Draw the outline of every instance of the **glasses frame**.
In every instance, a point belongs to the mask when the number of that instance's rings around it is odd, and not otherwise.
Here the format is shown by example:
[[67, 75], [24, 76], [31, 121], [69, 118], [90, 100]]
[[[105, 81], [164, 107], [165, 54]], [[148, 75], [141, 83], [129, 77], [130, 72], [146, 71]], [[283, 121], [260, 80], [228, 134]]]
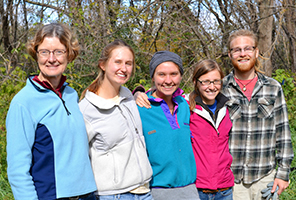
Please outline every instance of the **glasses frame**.
[[[212, 81], [208, 80], [203, 80], [203, 81], [198, 79], [196, 80], [202, 84], [200, 85], [206, 86], [210, 86], [212, 83], [217, 86], [218, 85], [222, 85], [222, 79], [217, 79]], [[219, 81], [219, 83], [216, 82]]]
[[[242, 52], [243, 51], [246, 53], [253, 53], [257, 47], [255, 46], [247, 46], [243, 48], [236, 47], [238, 48], [231, 48], [230, 51], [233, 55], [240, 55]], [[252, 48], [253, 49], [245, 50], [248, 48]], [[234, 50], [238, 50], [234, 52], [233, 52]]]
[[[54, 56], [58, 57], [63, 55], [68, 51], [65, 50], [57, 49], [50, 51], [52, 50], [42, 49], [41, 49], [36, 52], [43, 57], [49, 57], [52, 52]], [[39, 52], [42, 51], [46, 51], [48, 55], [44, 55]], [[59, 51], [63, 53], [57, 55], [58, 50]]]

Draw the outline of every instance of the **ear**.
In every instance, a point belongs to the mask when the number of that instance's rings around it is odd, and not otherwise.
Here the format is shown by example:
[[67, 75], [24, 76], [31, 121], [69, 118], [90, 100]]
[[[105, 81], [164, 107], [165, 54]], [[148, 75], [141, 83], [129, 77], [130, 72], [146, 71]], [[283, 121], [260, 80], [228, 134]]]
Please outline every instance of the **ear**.
[[230, 51], [228, 51], [228, 55], [230, 59], [232, 58], [231, 55]]
[[105, 64], [103, 62], [99, 64], [99, 68], [100, 67], [102, 71], [105, 71]]
[[255, 53], [255, 57], [258, 58], [259, 54], [259, 50], [256, 46]]

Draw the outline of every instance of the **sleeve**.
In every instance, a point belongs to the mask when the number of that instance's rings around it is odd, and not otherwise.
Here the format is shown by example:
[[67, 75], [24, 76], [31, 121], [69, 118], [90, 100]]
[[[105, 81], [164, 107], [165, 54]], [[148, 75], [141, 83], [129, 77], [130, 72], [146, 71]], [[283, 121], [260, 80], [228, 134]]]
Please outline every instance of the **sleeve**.
[[86, 130], [88, 137], [88, 139], [89, 145], [95, 136], [95, 133], [92, 127], [92, 124], [84, 118], [85, 126], [86, 126]]
[[92, 127], [91, 121], [90, 123], [87, 116], [87, 113], [91, 113], [91, 111], [89, 110], [87, 111], [85, 110], [87, 106], [90, 103], [84, 99], [80, 101], [78, 105], [79, 105], [79, 108], [83, 116], [84, 121], [85, 125], [88, 138], [88, 143], [90, 144], [94, 137], [95, 137], [95, 133]]
[[141, 85], [140, 85], [136, 87], [132, 92], [133, 96], [136, 92], [146, 92], [144, 87]]
[[35, 135], [34, 121], [30, 115], [28, 110], [23, 106], [16, 103], [12, 103], [9, 109], [6, 120], [7, 138], [7, 165], [8, 163], [7, 171], [8, 177], [13, 193], [15, 200], [33, 200], [38, 199], [37, 194], [32, 177], [30, 174], [30, 170], [32, 163], [32, 155], [31, 150], [34, 143]]
[[286, 104], [282, 88], [280, 87], [278, 94], [276, 98], [275, 107], [275, 117], [276, 139], [276, 157], [278, 168], [277, 172], [276, 177], [277, 178], [287, 181], [289, 180], [290, 166], [294, 156], [292, 144], [291, 139], [291, 135], [289, 126], [288, 113]]

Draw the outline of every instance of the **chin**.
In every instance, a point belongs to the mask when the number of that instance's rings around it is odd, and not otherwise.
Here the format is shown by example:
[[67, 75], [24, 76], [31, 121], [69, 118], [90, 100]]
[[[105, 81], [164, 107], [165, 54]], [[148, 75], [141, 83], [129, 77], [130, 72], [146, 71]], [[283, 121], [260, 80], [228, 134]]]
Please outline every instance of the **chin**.
[[167, 91], [159, 90], [160, 94], [163, 94], [160, 96], [167, 96], [165, 97], [171, 96], [173, 96], [171, 95], [175, 92], [174, 91], [170, 92], [172, 91]]
[[253, 68], [254, 68], [256, 61], [255, 59], [250, 59], [249, 62], [245, 63], [240, 63], [237, 61], [232, 62], [234, 68], [241, 72], [247, 72], [251, 70]]
[[162, 92], [164, 96], [173, 96], [171, 95], [175, 92]]
[[128, 80], [129, 79], [124, 79], [123, 81], [122, 79], [117, 81], [118, 83], [118, 84], [124, 85], [122, 84], [125, 84]]
[[250, 71], [253, 67], [249, 65], [245, 66], [246, 65], [238, 65], [240, 66], [236, 67], [240, 72], [246, 72]]

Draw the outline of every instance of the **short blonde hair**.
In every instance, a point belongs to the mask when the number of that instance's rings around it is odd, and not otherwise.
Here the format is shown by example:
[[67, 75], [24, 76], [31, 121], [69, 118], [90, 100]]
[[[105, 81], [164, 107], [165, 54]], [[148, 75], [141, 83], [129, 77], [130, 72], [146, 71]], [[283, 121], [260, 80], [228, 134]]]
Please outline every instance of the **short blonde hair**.
[[[235, 31], [231, 34], [230, 35], [228, 39], [227, 44], [228, 51], [229, 53], [231, 48], [230, 46], [231, 42], [238, 37], [242, 37], [243, 36], [252, 38], [255, 44], [254, 46], [257, 48], [258, 48], [258, 38], [256, 34], [253, 31], [245, 29], [241, 29], [236, 31]], [[260, 62], [257, 57], [255, 65], [255, 70], [256, 72], [265, 73], [261, 70], [262, 68], [262, 66]], [[259, 53], [259, 57], [261, 57], [260, 55]]]
[[235, 31], [231, 34], [230, 35], [228, 39], [227, 46], [229, 52], [230, 50], [230, 43], [235, 39], [238, 37], [244, 36], [249, 37], [253, 39], [255, 43], [255, 47], [257, 47], [258, 43], [258, 39], [255, 33], [249, 30], [245, 29], [242, 29]]

